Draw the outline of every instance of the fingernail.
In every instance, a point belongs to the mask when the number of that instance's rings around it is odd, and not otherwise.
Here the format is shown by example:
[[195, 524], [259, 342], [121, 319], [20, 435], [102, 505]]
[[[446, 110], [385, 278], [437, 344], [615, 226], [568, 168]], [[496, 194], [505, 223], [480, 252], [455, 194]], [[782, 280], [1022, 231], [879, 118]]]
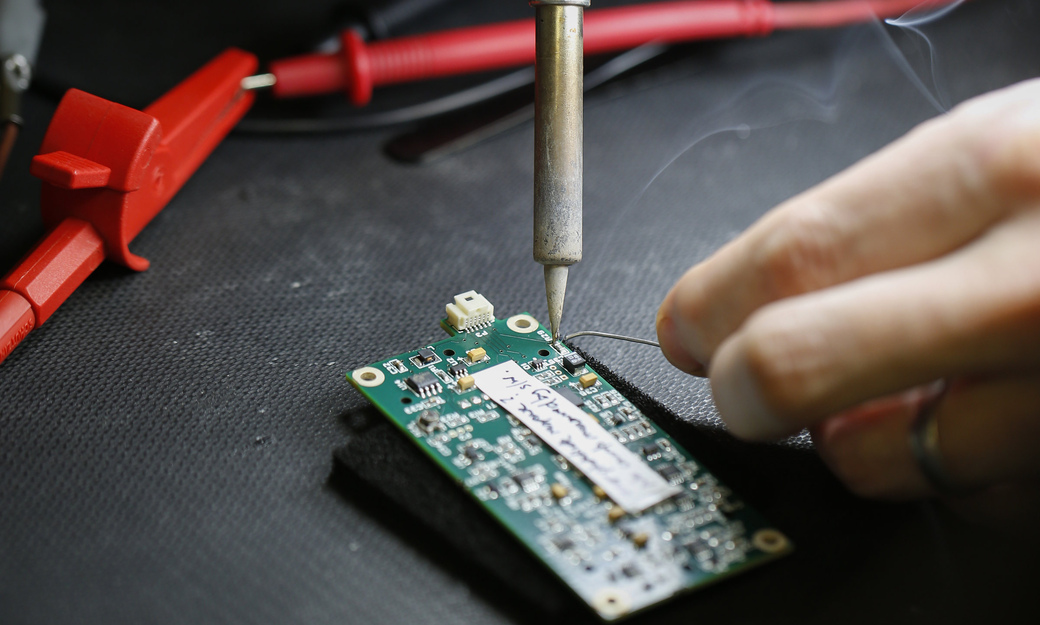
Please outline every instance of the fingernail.
[[662, 351], [668, 361], [681, 370], [691, 374], [703, 377], [707, 374], [705, 366], [690, 355], [679, 339], [674, 322], [667, 313], [659, 313], [657, 324], [657, 332]]

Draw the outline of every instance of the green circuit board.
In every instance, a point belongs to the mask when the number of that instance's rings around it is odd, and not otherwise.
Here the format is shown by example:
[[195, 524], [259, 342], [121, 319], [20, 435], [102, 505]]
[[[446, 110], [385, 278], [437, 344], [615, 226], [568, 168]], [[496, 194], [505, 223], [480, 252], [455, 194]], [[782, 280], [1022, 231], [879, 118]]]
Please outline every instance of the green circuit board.
[[604, 620], [614, 620], [790, 552], [791, 542], [742, 501], [565, 344], [553, 342], [547, 330], [527, 313], [497, 321], [490, 303], [473, 291], [457, 296], [441, 324], [451, 337], [349, 372], [348, 380]]

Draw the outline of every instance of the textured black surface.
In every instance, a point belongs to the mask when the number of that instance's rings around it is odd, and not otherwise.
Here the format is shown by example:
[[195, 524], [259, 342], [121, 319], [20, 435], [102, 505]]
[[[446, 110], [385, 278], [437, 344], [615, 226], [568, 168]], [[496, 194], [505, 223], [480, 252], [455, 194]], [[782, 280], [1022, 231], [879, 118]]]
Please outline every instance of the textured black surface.
[[[502, 313], [527, 310], [544, 319], [542, 271], [530, 260], [532, 133], [528, 127], [431, 166], [409, 167], [390, 162], [380, 150], [391, 131], [319, 137], [231, 136], [131, 247], [153, 263], [142, 275], [105, 264], [0, 366], [0, 622], [457, 623], [536, 623], [574, 612], [566, 594], [539, 590], [547, 582], [502, 545], [514, 585], [487, 573], [486, 558], [459, 556], [431, 537], [463, 532], [494, 546], [497, 529], [467, 515], [466, 501], [424, 467], [343, 379], [347, 369], [439, 338], [437, 321], [451, 295], [473, 288], [487, 296]], [[597, 329], [650, 336], [657, 303], [677, 277], [775, 204], [856, 161], [938, 111], [901, 68], [901, 49], [929, 88], [950, 103], [1034, 75], [1040, 67], [1037, 8], [1025, 0], [978, 0], [922, 30], [936, 42], [938, 81], [928, 74], [928, 50], [915, 35], [878, 25], [691, 47], [681, 59], [618, 84], [586, 101], [586, 259], [572, 271], [564, 330]], [[932, 505], [894, 506], [857, 501], [843, 492], [799, 439], [788, 446], [743, 446], [721, 434], [706, 384], [673, 371], [653, 349], [589, 338], [578, 343], [590, 356], [660, 404], [657, 415], [700, 457], [795, 539], [800, 551], [790, 559], [669, 605], [633, 622], [705, 622], [703, 615], [740, 623], [965, 622], [978, 616], [1036, 622], [1035, 573], [1016, 546], [992, 531], [963, 526]], [[250, 47], [268, 58], [295, 51], [316, 37], [335, 8], [333, 2], [80, 2], [47, 2], [51, 18], [39, 62], [47, 85], [73, 84], [132, 105], [143, 105], [228, 44]], [[27, 170], [56, 102], [36, 92], [23, 105], [28, 122], [0, 186], [0, 268], [10, 267], [41, 235], [37, 185]], [[526, 13], [527, 7], [480, 1], [457, 4], [427, 26]], [[387, 92], [384, 101], [422, 97], [421, 87]], [[420, 503], [445, 501], [436, 515]]]

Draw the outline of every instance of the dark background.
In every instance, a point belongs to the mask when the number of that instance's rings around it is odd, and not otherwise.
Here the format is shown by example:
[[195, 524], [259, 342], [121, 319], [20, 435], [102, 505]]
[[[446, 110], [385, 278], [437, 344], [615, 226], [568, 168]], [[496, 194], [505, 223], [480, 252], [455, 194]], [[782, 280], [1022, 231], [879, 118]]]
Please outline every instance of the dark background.
[[[231, 135], [131, 247], [153, 263], [142, 275], [106, 263], [0, 366], [0, 623], [519, 623], [592, 621], [587, 612], [385, 424], [343, 378], [349, 369], [441, 338], [437, 323], [453, 294], [475, 288], [504, 315], [526, 310], [545, 320], [542, 270], [531, 260], [532, 128], [527, 126], [428, 166], [402, 165], [384, 155], [382, 146], [403, 128], [311, 136]], [[768, 38], [686, 46], [648, 69], [586, 96], [585, 259], [572, 270], [563, 330], [597, 329], [651, 337], [657, 304], [683, 271], [737, 234], [770, 207], [855, 162], [951, 104], [1038, 73], [1040, 9], [1025, 0], [977, 0], [920, 29], [923, 36], [879, 23], [835, 31], [779, 33]], [[1034, 553], [1000, 531], [964, 524], [935, 503], [876, 504], [851, 498], [827, 473], [802, 437], [771, 447], [738, 444], [722, 432], [705, 383], [674, 371], [654, 348], [583, 338], [577, 345], [640, 395], [643, 406], [793, 539], [799, 550], [787, 559], [639, 616], [632, 623], [1036, 622]], [[42, 236], [38, 184], [27, 172], [62, 90], [72, 85], [131, 106], [142, 107], [228, 45], [241, 46], [269, 59], [305, 51], [332, 31], [343, 8], [336, 1], [51, 1], [35, 90], [24, 99], [25, 128], [0, 186], [0, 268], [7, 270]], [[531, 15], [526, 2], [457, 1], [409, 31]], [[253, 117], [350, 115], [339, 95], [307, 103], [259, 103]], [[469, 82], [459, 80], [376, 91], [374, 108], [417, 102]]]

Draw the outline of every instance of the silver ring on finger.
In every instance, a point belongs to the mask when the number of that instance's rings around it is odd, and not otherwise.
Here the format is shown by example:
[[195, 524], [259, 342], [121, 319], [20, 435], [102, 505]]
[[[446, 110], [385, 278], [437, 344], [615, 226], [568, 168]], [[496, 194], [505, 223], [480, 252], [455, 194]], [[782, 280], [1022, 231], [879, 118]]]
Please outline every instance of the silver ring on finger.
[[939, 405], [947, 395], [948, 385], [944, 379], [937, 383], [938, 389], [935, 395], [921, 405], [909, 431], [909, 446], [919, 469], [936, 492], [943, 495], [953, 495], [962, 494], [966, 490], [954, 484], [945, 468], [939, 444], [939, 432], [937, 415]]

